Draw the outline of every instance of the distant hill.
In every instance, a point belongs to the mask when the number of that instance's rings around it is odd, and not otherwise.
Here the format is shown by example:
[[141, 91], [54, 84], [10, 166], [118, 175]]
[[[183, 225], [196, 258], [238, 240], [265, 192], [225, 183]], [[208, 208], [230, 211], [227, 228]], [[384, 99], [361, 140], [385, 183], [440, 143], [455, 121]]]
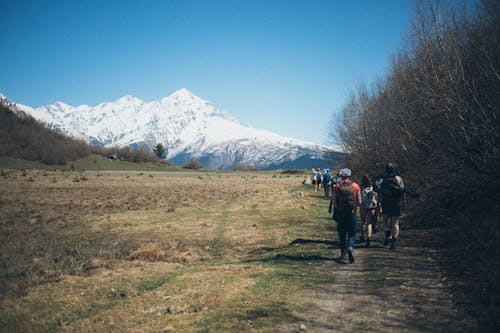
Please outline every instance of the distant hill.
[[64, 164], [70, 161], [85, 157], [90, 154], [90, 146], [84, 141], [71, 138], [64, 134], [55, 132], [22, 111], [0, 94], [0, 156], [6, 156], [34, 161], [38, 161], [49, 164]]
[[[114, 102], [103, 103], [96, 106], [82, 105], [75, 107], [60, 102], [35, 108], [18, 104], [19, 108], [52, 128], [82, 139], [91, 144], [107, 147], [133, 147], [142, 144], [149, 148], [159, 143], [166, 147], [166, 158], [179, 165], [184, 165], [190, 158], [197, 158], [206, 168], [221, 169], [230, 169], [239, 164], [252, 165], [260, 169], [266, 169], [283, 167], [292, 168], [333, 167], [328, 154], [332, 148], [281, 136], [273, 133], [244, 126], [227, 113], [219, 110], [209, 102], [196, 96], [186, 89], [180, 89], [171, 95], [153, 102], [146, 102], [131, 96], [125, 96]], [[336, 156], [341, 159], [345, 155], [338, 151]]]

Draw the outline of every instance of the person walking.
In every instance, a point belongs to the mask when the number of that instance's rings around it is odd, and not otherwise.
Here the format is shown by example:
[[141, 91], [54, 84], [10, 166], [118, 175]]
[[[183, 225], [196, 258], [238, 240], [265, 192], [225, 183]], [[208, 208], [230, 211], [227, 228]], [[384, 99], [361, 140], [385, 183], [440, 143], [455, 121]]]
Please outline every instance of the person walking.
[[311, 182], [313, 186], [313, 190], [316, 191], [317, 176], [316, 171], [313, 167], [311, 170]]
[[323, 184], [324, 191], [325, 193], [325, 197], [328, 198], [329, 196], [332, 178], [329, 169], [325, 169], [322, 180]]
[[364, 236], [366, 232], [366, 245], [368, 248], [370, 245], [372, 234], [373, 229], [377, 220], [377, 207], [378, 205], [375, 193], [373, 189], [372, 182], [369, 176], [366, 173], [361, 180], [361, 192], [360, 217], [362, 228], [361, 230], [360, 241], [364, 243], [365, 240]]
[[321, 170], [322, 169], [318, 168], [316, 170], [316, 179], [317, 177], [316, 186], [316, 191], [320, 191], [320, 189], [322, 182], [322, 175]]
[[334, 185], [329, 208], [329, 212], [332, 213], [332, 205], [334, 205], [336, 209], [336, 217], [341, 253], [341, 260], [344, 260], [347, 253], [350, 265], [355, 262], [353, 253], [356, 239], [356, 225], [357, 221], [356, 208], [361, 204], [360, 189], [359, 185], [351, 180], [351, 170], [346, 168], [340, 170], [341, 181]]
[[396, 163], [388, 163], [386, 166], [385, 175], [378, 181], [381, 183], [376, 186], [380, 189], [378, 195], [382, 208], [382, 219], [385, 230], [385, 236], [384, 245], [390, 245], [390, 249], [395, 249], [397, 240], [400, 234], [399, 221], [402, 211], [406, 211], [406, 197], [404, 191], [403, 192], [404, 186], [403, 178], [398, 173]]

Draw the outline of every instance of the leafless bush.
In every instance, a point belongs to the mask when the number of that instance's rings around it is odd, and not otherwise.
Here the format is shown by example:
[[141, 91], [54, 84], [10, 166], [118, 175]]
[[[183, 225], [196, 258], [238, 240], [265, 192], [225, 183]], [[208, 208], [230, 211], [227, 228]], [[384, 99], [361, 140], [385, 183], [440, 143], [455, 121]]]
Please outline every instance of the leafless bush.
[[304, 174], [305, 172], [304, 170], [300, 169], [286, 169], [282, 171], [281, 174]]
[[190, 158], [183, 167], [184, 168], [188, 169], [197, 170], [203, 168], [203, 166], [197, 159], [193, 158]]
[[258, 171], [258, 168], [252, 165], [242, 164], [236, 164], [234, 168], [235, 171]]
[[[481, 2], [475, 15], [471, 16], [456, 2], [435, 1], [419, 3], [407, 47], [393, 57], [390, 73], [382, 83], [371, 91], [364, 87], [357, 89], [344, 107], [338, 121], [337, 132], [330, 135], [339, 139], [349, 154], [349, 162], [353, 169], [374, 174], [382, 171], [381, 166], [390, 161], [398, 163], [409, 185], [421, 193], [420, 211], [420, 223], [446, 225], [456, 241], [467, 243], [467, 263], [473, 267], [478, 265], [477, 258], [481, 255], [498, 259], [500, 235], [500, 225], [480, 223], [498, 209], [498, 189], [500, 185], [500, 118], [498, 114], [500, 105], [500, 1], [486, 0]], [[499, 292], [499, 261], [489, 267], [489, 274], [483, 274], [482, 281], [475, 287], [492, 291], [492, 297]]]
[[63, 164], [90, 155], [90, 146], [83, 141], [68, 136], [50, 129], [29, 116], [18, 117], [5, 106], [0, 105], [0, 155], [7, 156], [35, 161], [40, 161], [49, 164]]
[[158, 162], [158, 157], [151, 150], [144, 145], [140, 145], [136, 147], [128, 147], [130, 146], [120, 147], [107, 148], [101, 147], [93, 147], [93, 152], [100, 155], [108, 157], [109, 156], [116, 156], [117, 159], [125, 161], [134, 162]]

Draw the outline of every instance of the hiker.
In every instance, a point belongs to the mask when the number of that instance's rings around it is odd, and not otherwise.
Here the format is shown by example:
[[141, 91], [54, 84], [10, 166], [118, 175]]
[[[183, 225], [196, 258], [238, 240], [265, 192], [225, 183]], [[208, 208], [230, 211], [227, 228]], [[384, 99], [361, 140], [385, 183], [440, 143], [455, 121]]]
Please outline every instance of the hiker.
[[316, 171], [313, 167], [311, 170], [311, 182], [313, 186], [313, 190], [315, 191], [316, 190], [316, 186], [317, 178]]
[[322, 183], [323, 183], [323, 187], [325, 192], [325, 197], [328, 198], [329, 196], [332, 178], [329, 169], [325, 169], [324, 171]]
[[[333, 197], [333, 187], [337, 184], [339, 184], [342, 180], [340, 169], [339, 171], [334, 178], [333, 177], [331, 183], [331, 187], [332, 199]], [[333, 214], [332, 216], [333, 220], [337, 222], [336, 213], [337, 213], [337, 209], [334, 205], [333, 210]], [[332, 201], [330, 201], [330, 208], [332, 205]]]
[[348, 255], [349, 263], [353, 264], [355, 260], [353, 254], [354, 247], [356, 239], [355, 233], [357, 220], [356, 209], [361, 204], [360, 189], [358, 184], [350, 180], [351, 176], [351, 170], [346, 168], [340, 170], [341, 181], [334, 185], [331, 199], [329, 207], [329, 212], [332, 213], [332, 205], [334, 205], [336, 209], [336, 219], [341, 251], [341, 260], [345, 259], [346, 254]]
[[362, 226], [360, 238], [361, 243], [365, 241], [364, 236], [366, 231], [367, 238], [366, 239], [366, 247], [370, 246], [371, 239], [372, 237], [372, 233], [376, 227], [378, 211], [378, 204], [376, 196], [376, 192], [374, 191], [370, 177], [366, 174], [362, 176], [361, 185], [361, 191], [360, 218]]
[[316, 171], [317, 182], [316, 183], [316, 191], [319, 191], [322, 183], [322, 174], [320, 168], [317, 168]]
[[398, 236], [400, 231], [399, 226], [399, 217], [401, 216], [401, 212], [406, 210], [406, 197], [403, 191], [404, 187], [404, 183], [402, 178], [397, 171], [397, 165], [393, 163], [387, 163], [385, 171], [385, 175], [377, 182], [381, 183], [376, 186], [379, 188], [378, 193], [379, 200], [382, 208], [382, 219], [385, 230], [385, 236], [384, 245], [390, 245], [390, 249], [395, 249]]

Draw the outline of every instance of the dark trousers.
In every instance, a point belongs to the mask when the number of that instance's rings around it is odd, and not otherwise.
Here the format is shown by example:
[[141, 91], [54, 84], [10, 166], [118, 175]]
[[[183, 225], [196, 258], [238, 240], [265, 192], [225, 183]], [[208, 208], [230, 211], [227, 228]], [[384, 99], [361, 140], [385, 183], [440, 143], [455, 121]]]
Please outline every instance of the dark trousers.
[[355, 212], [349, 211], [337, 211], [336, 215], [337, 221], [337, 230], [339, 235], [339, 239], [341, 251], [342, 254], [345, 254], [349, 248], [354, 249], [356, 238], [356, 229], [357, 217]]

